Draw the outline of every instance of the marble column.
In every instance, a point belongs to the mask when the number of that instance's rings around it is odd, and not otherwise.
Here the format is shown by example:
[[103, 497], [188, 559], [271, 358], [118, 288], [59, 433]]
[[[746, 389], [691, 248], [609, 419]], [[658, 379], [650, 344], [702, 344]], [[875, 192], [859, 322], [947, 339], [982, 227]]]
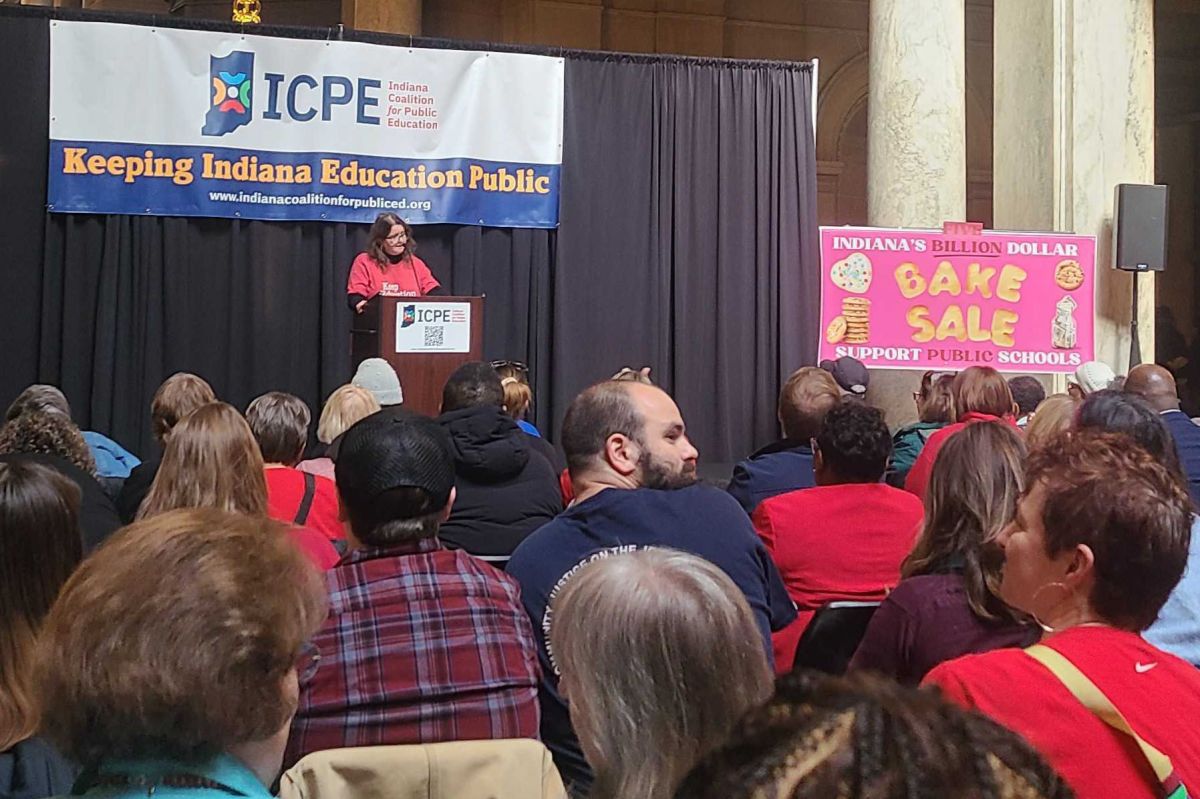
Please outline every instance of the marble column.
[[[1112, 270], [1112, 220], [1115, 185], [1154, 182], [1154, 134], [1153, 0], [994, 0], [994, 222], [996, 228], [1074, 232], [1097, 236], [1096, 355], [1122, 374], [1129, 366], [1133, 275]], [[1139, 336], [1143, 360], [1153, 359], [1154, 275], [1139, 275]]]
[[[870, 18], [868, 126], [868, 216], [871, 226], [940, 228], [944, 221], [965, 221], [966, 210], [965, 0], [871, 0]], [[913, 421], [916, 416], [911, 394], [919, 384], [920, 372], [873, 370], [868, 400], [885, 411], [891, 427]]]
[[422, 13], [422, 0], [342, 0], [341, 9], [342, 24], [349, 28], [389, 33], [421, 35]]

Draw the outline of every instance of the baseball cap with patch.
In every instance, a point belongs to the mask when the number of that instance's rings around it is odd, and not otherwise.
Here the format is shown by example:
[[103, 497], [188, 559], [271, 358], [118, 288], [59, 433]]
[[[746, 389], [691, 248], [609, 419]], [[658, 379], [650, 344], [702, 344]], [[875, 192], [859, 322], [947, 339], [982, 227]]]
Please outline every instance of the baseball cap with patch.
[[378, 411], [354, 425], [343, 435], [335, 467], [335, 475], [338, 492], [351, 513], [365, 513], [385, 522], [388, 513], [380, 497], [392, 489], [408, 487], [423, 489], [430, 497], [430, 510], [444, 508], [455, 483], [452, 447], [448, 432], [432, 420], [421, 417], [398, 417]]
[[865, 396], [869, 383], [869, 374], [867, 369], [861, 361], [848, 356], [844, 356], [836, 360], [825, 360], [820, 362], [819, 366], [831, 374], [842, 390], [857, 397]]

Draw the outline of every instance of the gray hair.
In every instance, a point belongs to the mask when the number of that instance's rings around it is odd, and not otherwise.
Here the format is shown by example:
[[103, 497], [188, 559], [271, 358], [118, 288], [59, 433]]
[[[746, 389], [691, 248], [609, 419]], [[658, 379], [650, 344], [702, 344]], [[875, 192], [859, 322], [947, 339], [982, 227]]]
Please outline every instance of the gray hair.
[[739, 717], [768, 698], [773, 682], [762, 639], [748, 603], [731, 579], [716, 566], [692, 554], [658, 548], [610, 555], [586, 565], [566, 583], [553, 605], [550, 639], [581, 745], [597, 777], [590, 799], [669, 799], [695, 762], [723, 743]]
[[68, 402], [62, 391], [53, 385], [43, 384], [32, 384], [26, 388], [15, 398], [6, 411], [5, 421], [10, 421], [25, 413], [61, 413], [69, 418], [72, 414]]

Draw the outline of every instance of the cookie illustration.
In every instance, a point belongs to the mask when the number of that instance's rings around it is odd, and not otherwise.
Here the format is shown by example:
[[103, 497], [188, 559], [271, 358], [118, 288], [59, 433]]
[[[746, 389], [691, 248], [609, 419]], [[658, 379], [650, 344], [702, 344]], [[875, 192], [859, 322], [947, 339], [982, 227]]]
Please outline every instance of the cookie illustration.
[[872, 278], [872, 266], [868, 257], [864, 253], [856, 252], [843, 259], [834, 263], [830, 270], [830, 278], [836, 287], [854, 294], [863, 294], [867, 292], [871, 284]]
[[847, 334], [847, 322], [845, 318], [841, 316], [837, 316], [829, 323], [826, 333], [826, 339], [831, 344], [835, 344], [841, 342]]
[[840, 318], [844, 318], [846, 327], [845, 342], [853, 344], [864, 344], [869, 340], [870, 326], [870, 312], [871, 300], [861, 297], [847, 297], [842, 300], [842, 314]]
[[1068, 291], [1074, 291], [1083, 285], [1085, 279], [1083, 271], [1078, 262], [1071, 260], [1063, 260], [1055, 266], [1055, 282], [1061, 288]]

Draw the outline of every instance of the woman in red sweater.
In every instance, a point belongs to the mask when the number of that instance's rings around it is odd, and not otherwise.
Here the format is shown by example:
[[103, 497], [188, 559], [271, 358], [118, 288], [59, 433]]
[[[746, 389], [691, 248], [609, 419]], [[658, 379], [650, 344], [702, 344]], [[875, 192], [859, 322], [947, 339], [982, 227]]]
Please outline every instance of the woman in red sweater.
[[954, 405], [954, 422], [933, 433], [929, 438], [906, 478], [905, 489], [923, 499], [935, 459], [947, 439], [973, 422], [1002, 420], [1014, 426], [1017, 408], [1006, 380], [993, 368], [985, 366], [973, 366], [955, 375], [952, 390]]
[[347, 285], [347, 299], [350, 307], [360, 314], [368, 300], [380, 295], [387, 297], [421, 296], [440, 292], [440, 283], [433, 276], [425, 262], [415, 255], [416, 244], [411, 226], [394, 213], [382, 213], [377, 217], [370, 230], [370, 240], [366, 251], [359, 253], [352, 264]]

